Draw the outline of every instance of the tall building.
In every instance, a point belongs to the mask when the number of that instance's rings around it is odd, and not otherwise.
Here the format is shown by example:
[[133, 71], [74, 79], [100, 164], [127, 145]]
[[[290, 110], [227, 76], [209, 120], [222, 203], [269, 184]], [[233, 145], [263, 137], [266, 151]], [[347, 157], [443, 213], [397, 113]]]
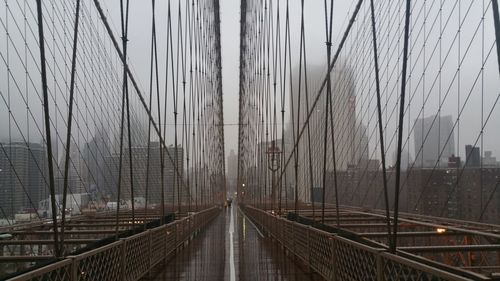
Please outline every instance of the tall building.
[[237, 186], [236, 188], [237, 182], [237, 176], [238, 161], [237, 156], [233, 148], [230, 152], [229, 156], [227, 158], [227, 182], [228, 192], [233, 195], [236, 190], [237, 192]]
[[492, 155], [492, 151], [485, 151], [485, 157], [483, 157], [483, 167], [497, 167], [498, 164], [497, 161], [496, 157], [493, 157]]
[[[85, 193], [85, 184], [82, 172], [84, 166], [77, 143], [72, 142], [70, 148], [70, 159], [68, 167], [68, 193]], [[54, 166], [55, 172], [55, 194], [62, 194], [64, 187], [65, 164], [66, 158], [66, 152], [64, 149], [62, 154], [60, 152], [60, 157], [58, 165]]]
[[[369, 159], [369, 151], [367, 131], [366, 127], [356, 113], [356, 91], [354, 75], [346, 64], [336, 67], [331, 73], [332, 110], [333, 132], [335, 144], [337, 171], [344, 171], [349, 168], [363, 166]], [[321, 188], [322, 182], [324, 147], [325, 121], [326, 90], [324, 90], [310, 118], [308, 127], [303, 134], [298, 147], [299, 153], [299, 162], [306, 166], [299, 167], [300, 176], [298, 176], [299, 196], [300, 200], [310, 201], [311, 197], [310, 193], [313, 188]], [[319, 92], [319, 88], [326, 75], [326, 68], [319, 66], [309, 66], [307, 72], [307, 95], [304, 78], [299, 88], [299, 79], [295, 79], [292, 85], [290, 103], [291, 112], [290, 124], [287, 129], [287, 136], [291, 136], [291, 130], [297, 131], [297, 119], [299, 119], [299, 131], [305, 123], [309, 111]], [[332, 125], [328, 119], [329, 123], [327, 137], [328, 145], [326, 170], [329, 172], [333, 171], [333, 155], [331, 146], [332, 140]], [[309, 171], [309, 156], [311, 156], [311, 164], [313, 172], [312, 181]], [[292, 116], [295, 129], [290, 125]]]
[[[187, 187], [184, 180], [185, 176], [184, 171], [184, 149], [179, 146], [176, 148], [172, 145], [171, 145], [165, 149], [171, 156], [171, 161], [165, 152], [163, 154], [165, 158], [164, 161], [165, 165], [164, 170], [164, 184], [166, 189], [165, 194], [167, 202], [177, 202], [178, 194], [180, 197], [181, 202], [188, 202], [191, 196]], [[160, 172], [159, 164], [157, 170], [158, 176]], [[160, 198], [159, 193], [156, 194], [157, 198]], [[158, 187], [158, 192], [162, 191]], [[177, 192], [177, 187], [179, 190], [179, 194]]]
[[480, 167], [481, 163], [481, 160], [480, 149], [481, 148], [470, 145], [466, 145], [465, 147], [466, 153], [466, 166], [469, 167]]
[[102, 128], [97, 130], [95, 135], [90, 142], [86, 143], [83, 152], [84, 168], [82, 172], [88, 187], [88, 192], [93, 193], [104, 190], [106, 186], [105, 170], [110, 168], [105, 166], [105, 158], [111, 154], [109, 142], [109, 137], [105, 129]]
[[[148, 145], [132, 146], [132, 158], [134, 185], [134, 197], [142, 197], [146, 198], [146, 190], [149, 203], [161, 203], [161, 160], [159, 150], [159, 142], [151, 142], [148, 154]], [[184, 151], [182, 147], [176, 147], [170, 146], [164, 149], [164, 197], [166, 203], [177, 202], [178, 197], [177, 190], [177, 186], [179, 186], [179, 191], [182, 201], [186, 203], [189, 197], [189, 192], [183, 182], [184, 177]], [[114, 154], [105, 158], [105, 166], [109, 168], [106, 174], [109, 195], [111, 201], [116, 201], [119, 170], [119, 154]], [[121, 199], [130, 201], [131, 197], [130, 165], [128, 148], [124, 148], [122, 161], [121, 186]], [[178, 160], [175, 162], [176, 156]]]
[[[414, 163], [414, 162], [411, 155], [410, 155], [409, 151], [403, 148], [401, 154], [401, 171], [405, 171], [412, 168], [411, 165], [415, 164]], [[394, 151], [393, 156], [393, 165], [396, 166], [397, 160], [397, 153], [398, 152]]]
[[[47, 156], [45, 147], [40, 144], [19, 142], [14, 142], [0, 144], [2, 148], [0, 151], [0, 205], [6, 216], [12, 218], [15, 214], [23, 211], [37, 209], [39, 201], [48, 197], [48, 190], [45, 177], [47, 174]], [[4, 216], [3, 212], [0, 216]]]
[[416, 166], [425, 168], [442, 167], [446, 167], [448, 162], [449, 157], [456, 154], [455, 151], [453, 124], [452, 116], [438, 116], [435, 115], [425, 118], [415, 120], [415, 126], [414, 137]]

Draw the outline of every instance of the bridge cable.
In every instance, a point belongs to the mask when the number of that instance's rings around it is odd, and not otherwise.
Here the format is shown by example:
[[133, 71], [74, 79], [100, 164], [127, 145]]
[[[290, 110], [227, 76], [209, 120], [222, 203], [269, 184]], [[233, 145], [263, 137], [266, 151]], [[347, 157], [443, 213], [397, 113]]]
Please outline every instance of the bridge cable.
[[492, 5], [492, 9], [494, 21], [495, 34], [496, 40], [497, 59], [499, 71], [499, 75], [500, 73], [500, 22], [499, 9], [498, 0], [493, 0], [491, 1]]
[[[346, 29], [343, 34], [343, 35], [336, 52], [330, 63], [328, 68], [327, 75], [332, 71], [338, 59], [341, 50], [342, 50], [348, 35], [356, 18], [363, 0], [358, 0], [358, 1], [351, 17], [348, 25]], [[325, 77], [320, 85], [320, 87], [311, 107], [306, 116], [303, 126], [298, 130], [296, 140], [293, 147], [292, 153], [297, 150], [299, 145], [299, 141], [302, 136], [313, 113], [316, 106], [319, 101], [322, 92], [325, 86], [327, 81], [327, 77]], [[288, 158], [285, 164], [285, 168], [289, 164], [293, 155], [291, 154]], [[284, 175], [281, 173], [280, 178]], [[300, 124], [297, 124], [298, 129]]]
[[[152, 110], [153, 90], [153, 79], [156, 75], [155, 84], [157, 93], [158, 95], [158, 78], [156, 36], [156, 31], [155, 0], [152, 0], [152, 29], [151, 40], [150, 63], [150, 68], [149, 91], [149, 109]], [[146, 184], [145, 195], [145, 205], [144, 209], [145, 213], [144, 217], [147, 218], [148, 205], [149, 195], [149, 189], [150, 181], [149, 183], [150, 173], [150, 163], [151, 141], [151, 122], [148, 122], [148, 130], [147, 137], [148, 135], [147, 152], [146, 175], [146, 179], [145, 186]], [[164, 211], [162, 208], [160, 218], [160, 223], [162, 226], [164, 219]], [[160, 142], [159, 143], [160, 151], [159, 150], [161, 160], [162, 147]], [[144, 221], [144, 229], [147, 230], [147, 223], [145, 218]], [[159, 129], [161, 133], [161, 121], [159, 118]], [[160, 179], [161, 181], [163, 177], [161, 175]], [[162, 190], [163, 192], [163, 185], [161, 185]], [[158, 100], [158, 106], [160, 104]], [[163, 197], [161, 199], [163, 202]]]
[[404, 110], [405, 104], [406, 80], [407, 65], [408, 53], [409, 24], [410, 18], [411, 0], [406, 0], [405, 27], [404, 40], [403, 63], [402, 76], [401, 83], [400, 106], [399, 119], [398, 136], [397, 155], [396, 168], [395, 191], [394, 223], [393, 236], [393, 241], [391, 245], [391, 252], [395, 252], [397, 245], [397, 239], [399, 207], [400, 182], [401, 166], [401, 155], [403, 127]]
[[62, 211], [61, 230], [61, 244], [60, 246], [61, 254], [64, 255], [64, 234], [66, 218], [66, 211], [68, 184], [69, 169], [70, 147], [71, 141], [70, 141], [72, 130], [73, 109], [74, 101], [75, 76], [76, 68], [76, 58], [78, 39], [78, 30], [80, 10], [80, 0], [77, 0], [76, 5], [74, 28], [73, 50], [72, 57], [71, 73], [70, 90], [69, 111], [68, 115], [67, 126], [66, 151], [64, 173], [64, 178]]
[[[115, 233], [116, 239], [118, 238], [119, 224], [119, 216], [121, 200], [121, 186], [122, 178], [123, 150], [124, 128], [125, 112], [127, 89], [127, 80], [126, 69], [125, 65], [127, 58], [127, 43], [126, 33], [127, 29], [125, 26], [128, 21], [128, 5], [129, 1], [127, 0], [127, 12], [126, 10], [127, 19], [124, 19], [124, 13], [123, 0], [120, 0], [121, 29], [122, 33], [122, 46], [123, 50], [124, 66], [124, 70], [122, 90], [122, 98], [120, 132], [120, 137], [119, 160], [118, 194], [116, 214], [116, 218]], [[132, 161], [131, 156], [128, 161], [130, 162]], [[131, 142], [130, 135], [129, 136], [129, 142]], [[133, 181], [131, 177], [131, 183]], [[127, 127], [130, 129], [130, 126]], [[135, 219], [132, 220], [135, 221]]]
[[[289, 24], [288, 11], [288, 6], [289, 4], [287, 0], [286, 5], [285, 31], [284, 45], [284, 49], [283, 68], [281, 68], [281, 39], [280, 42], [279, 56], [280, 60], [280, 78], [281, 100], [281, 138], [282, 142], [281, 146], [280, 165], [281, 173], [285, 172], [282, 165], [285, 161], [286, 150], [285, 143], [285, 111], [286, 89], [286, 81], [287, 59], [287, 29]], [[287, 182], [286, 171], [284, 181], [280, 180], [279, 183], [280, 187], [279, 196], [279, 214], [281, 214], [282, 205], [283, 189], [283, 184], [285, 189], [285, 210], [288, 210], [287, 197], [288, 197], [287, 190]], [[280, 27], [279, 23], [277, 27]]]
[[[304, 0], [301, 0], [301, 38], [300, 59], [303, 59], [304, 65], [303, 64], [304, 71], [304, 75], [306, 111], [312, 110], [314, 106], [310, 107], [309, 104], [309, 92], [307, 72], [307, 63], [305, 31], [304, 10]], [[310, 122], [307, 120], [305, 125], [307, 126], [308, 159], [309, 167], [308, 172], [309, 170], [309, 200], [311, 200], [312, 206], [313, 220], [315, 220], [315, 201], [313, 196], [314, 180], [313, 176], [312, 157], [311, 142], [310, 125], [309, 127]], [[299, 65], [299, 92], [301, 89], [300, 83], [301, 79], [301, 68]], [[299, 126], [300, 122], [298, 118], [298, 123], [297, 126]], [[297, 116], [300, 118], [300, 111]], [[298, 136], [297, 143], [301, 136]], [[300, 104], [300, 98], [299, 101]]]
[[385, 206], [387, 227], [388, 235], [389, 247], [391, 247], [391, 227], [390, 216], [389, 201], [386, 170], [385, 147], [384, 140], [383, 123], [381, 106], [380, 83], [379, 72], [378, 55], [377, 44], [376, 29], [375, 18], [374, 5], [373, 0], [370, 0], [371, 20], [373, 40], [373, 50], [374, 58], [375, 76], [376, 88], [377, 102], [377, 106], [378, 124], [380, 144], [382, 169], [383, 186]]
[[[140, 102], [147, 114], [149, 119], [152, 123], [153, 127], [160, 138], [160, 142], [162, 142], [165, 148], [165, 129], [164, 132], [164, 136], [159, 135], [159, 129], [142, 95], [136, 80], [135, 79], [128, 64], [124, 58], [123, 54], [114, 36], [110, 26], [104, 13], [100, 5], [99, 0], [93, 0], [94, 4], [99, 12], [99, 15], [112, 42], [112, 44], [118, 55], [119, 59], [121, 63], [125, 63], [125, 69], [132, 84], [135, 89]], [[175, 167], [173, 158], [170, 154], [168, 150], [164, 150], [165, 154], [167, 155], [168, 159], [174, 166], [174, 172], [180, 175], [180, 173]], [[166, 110], [164, 117], [166, 121]], [[165, 127], [166, 122], [165, 120], [164, 127]]]
[[47, 84], [46, 59], [45, 56], [45, 45], [43, 25], [42, 5], [41, 0], [37, 0], [37, 16], [38, 22], [39, 44], [40, 51], [41, 71], [42, 88], [45, 126], [47, 143], [48, 164], [49, 174], [49, 185], [51, 197], [52, 219], [54, 238], [54, 246], [55, 254], [58, 258], [62, 255], [59, 243], [58, 232], [57, 209], [55, 199], [55, 186], [53, 162], [49, 160], [53, 158], [50, 119], [49, 104]]
[[[336, 217], [337, 227], [341, 226], [340, 225], [339, 202], [338, 194], [337, 175], [335, 144], [335, 139], [333, 117], [333, 113], [331, 75], [327, 74], [327, 93], [325, 107], [326, 107], [325, 114], [324, 148], [323, 162], [322, 201], [322, 206], [321, 221], [324, 225], [325, 211], [326, 183], [326, 179], [328, 140], [328, 118], [330, 116], [332, 145], [332, 157], [334, 172], [334, 184], [336, 208]], [[328, 9], [327, 0], [324, 1], [325, 23], [325, 35], [327, 51], [327, 62], [329, 62], [331, 58], [332, 33], [333, 13], [334, 0], [330, 0], [330, 14], [328, 17]]]

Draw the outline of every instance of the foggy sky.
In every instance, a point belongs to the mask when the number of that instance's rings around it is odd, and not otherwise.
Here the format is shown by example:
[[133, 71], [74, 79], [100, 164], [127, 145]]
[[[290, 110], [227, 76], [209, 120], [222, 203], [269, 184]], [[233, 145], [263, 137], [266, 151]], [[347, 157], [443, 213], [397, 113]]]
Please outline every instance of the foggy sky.
[[[240, 1], [234, 0], [221, 0], [220, 5], [222, 52], [223, 89], [226, 157], [231, 149], [237, 150], [238, 116]], [[150, 5], [142, 1], [131, 1], [130, 36], [129, 46], [131, 63], [136, 71], [139, 81], [147, 81], [149, 63], [142, 63], [145, 59], [145, 50], [149, 50], [149, 32], [151, 16]], [[325, 37], [324, 1], [316, 0], [307, 0], [304, 13], [307, 59], [309, 65], [325, 65], [326, 56]], [[479, 133], [481, 121], [479, 113], [481, 106], [480, 97], [474, 92], [463, 111], [460, 121], [460, 139], [459, 146], [455, 150], [464, 157], [465, 144], [473, 143]], [[478, 66], [476, 62], [481, 60], [477, 38], [475, 40], [463, 63], [461, 72], [462, 104], [476, 77]], [[336, 50], [337, 45], [346, 27], [355, 5], [355, 1], [334, 1], [333, 40], [332, 50]], [[500, 83], [495, 68], [495, 54], [492, 53], [485, 68], [490, 70], [485, 72], [484, 95], [483, 105], [486, 116], [498, 93]], [[477, 27], [481, 14], [481, 4], [471, 5], [471, 10], [465, 13], [470, 1], [464, 1], [461, 16], [467, 15], [467, 21], [462, 28], [461, 51], [463, 56], [467, 47], [466, 43], [471, 39]], [[481, 151], [492, 150], [494, 155], [500, 158], [500, 130], [496, 130], [494, 124], [500, 123], [500, 109], [496, 107], [485, 130], [484, 146]], [[298, 61], [300, 21], [301, 10], [299, 0], [290, 0], [290, 21], [293, 65], [297, 67]], [[443, 92], [450, 91], [449, 102], [443, 103], [442, 115], [450, 114], [456, 120], [459, 109], [455, 98], [457, 87], [454, 82], [450, 89], [444, 88]], [[166, 11], [166, 1], [157, 1], [157, 24], [160, 28], [158, 46], [165, 42], [165, 35], [161, 31], [166, 20], [161, 11]], [[485, 15], [485, 48], [487, 52], [494, 37], [491, 9]], [[457, 20], [453, 16], [443, 36], [443, 41], [452, 41], [458, 27]], [[437, 94], [433, 93], [430, 100], [426, 105], [425, 118], [437, 112]], [[446, 81], [452, 81], [452, 67], [456, 67], [457, 59], [456, 47], [453, 47], [449, 56], [455, 56], [444, 68], [449, 74]], [[119, 1], [116, 5], [106, 2], [108, 8], [116, 27], [119, 26]], [[429, 89], [433, 77], [438, 70], [435, 60], [429, 62], [427, 89]], [[365, 21], [369, 6], [366, 2], [362, 7], [355, 25]], [[281, 28], [284, 28], [286, 1], [273, 1], [275, 7], [280, 2], [281, 20]], [[429, 3], [428, 8], [428, 30], [431, 21], [438, 9], [435, 3]], [[413, 100], [410, 114], [419, 110], [419, 97]], [[423, 56], [416, 50], [409, 49], [410, 62], [418, 56]], [[408, 143], [405, 148], [413, 154], [413, 137], [409, 136]], [[451, 2], [443, 7], [444, 13], [454, 7]], [[421, 20], [415, 20], [411, 23], [418, 27], [422, 24]], [[413, 11], [413, 17], [421, 16], [422, 11]], [[417, 87], [418, 79], [415, 79], [409, 86]], [[415, 114], [409, 117], [411, 124], [417, 118]], [[391, 118], [390, 123], [395, 123], [388, 129], [395, 130], [396, 124]], [[415, 44], [422, 44], [419, 38], [413, 39]], [[370, 152], [376, 146], [370, 142]], [[288, 121], [290, 111], [287, 107], [286, 114]], [[421, 33], [421, 30], [415, 30], [412, 34]], [[432, 50], [428, 47], [428, 58]], [[415, 77], [419, 71], [416, 65]], [[399, 9], [404, 10], [404, 5], [400, 5]], [[405, 121], [406, 131], [409, 121]], [[177, 1], [171, 1], [175, 7]], [[457, 14], [457, 7], [452, 14]], [[382, 26], [385, 19], [380, 19]], [[370, 122], [363, 119], [364, 123]]]
[[[231, 149], [237, 150], [239, 73], [239, 51], [240, 3], [236, 0], [221, 0], [221, 20], [223, 88], [226, 157]], [[476, 85], [460, 120], [460, 132], [459, 151], [463, 156], [465, 144], [473, 143], [480, 132], [481, 119], [485, 119], [497, 96], [500, 85], [497, 69], [495, 52], [488, 53], [494, 37], [491, 11], [490, 7], [485, 15], [484, 34], [484, 48], [489, 58], [485, 66], [484, 85], [484, 101], [478, 94]], [[467, 54], [461, 69], [460, 86], [462, 100], [458, 102], [454, 96], [460, 87], [454, 83], [443, 90], [451, 93], [450, 101], [444, 104], [441, 110], [443, 115], [452, 115], [455, 120], [469, 92], [473, 88], [481, 61], [481, 40], [475, 40], [471, 46], [466, 45], [475, 34], [481, 15], [480, 4], [473, 5], [470, 11], [465, 10], [471, 2], [463, 1], [462, 16], [467, 14], [468, 20], [462, 28], [461, 37], [461, 55]], [[147, 91], [149, 76], [149, 57], [151, 29], [151, 8], [150, 1], [131, 0], [130, 4], [129, 39], [129, 56], [130, 64], [142, 90]], [[325, 45], [325, 30], [323, 0], [307, 0], [305, 9], [306, 43], [308, 65], [325, 65], [326, 50]], [[498, 127], [500, 120], [500, 111], [498, 105], [493, 112], [485, 131], [484, 143], [481, 151], [492, 150], [495, 157], [500, 158], [500, 131]], [[333, 46], [335, 50], [346, 25], [355, 1], [335, 1]], [[292, 64], [296, 67], [298, 60], [300, 13], [300, 0], [290, 0], [290, 7], [292, 51]], [[163, 49], [165, 44], [166, 6], [167, 1], [157, 1], [157, 15], [159, 59], [162, 64], [165, 56]], [[100, 1], [107, 13], [114, 29], [115, 35], [119, 39], [119, 0]], [[451, 81], [459, 59], [454, 47], [449, 55], [454, 58], [445, 66], [447, 73], [443, 73], [445, 82]], [[417, 118], [415, 114], [421, 105], [421, 95], [417, 95], [410, 108], [411, 114], [405, 124], [412, 123]], [[443, 35], [443, 40], [452, 41], [458, 26], [457, 19], [453, 18], [447, 30]], [[13, 112], [17, 116], [22, 116], [26, 113], [19, 97], [12, 96]], [[437, 96], [433, 92], [423, 117], [427, 117], [437, 110]], [[0, 128], [8, 127], [8, 113], [4, 104], [0, 102]], [[427, 89], [438, 69], [435, 61], [429, 62]], [[35, 119], [41, 117], [40, 102], [33, 98], [30, 102], [36, 113]], [[0, 74], [0, 90], [5, 93], [6, 75], [3, 65]], [[365, 20], [367, 8], [366, 2], [359, 15], [355, 26]], [[410, 50], [410, 67], [419, 54], [419, 50]], [[5, 32], [0, 32], [1, 51], [5, 54]], [[417, 76], [424, 63], [415, 63], [414, 76]], [[281, 1], [281, 25], [284, 25], [284, 9], [285, 1]], [[409, 136], [409, 143], [405, 149], [413, 152], [413, 139]], [[418, 88], [418, 77], [413, 79], [410, 87]], [[0, 133], [0, 140], [5, 140], [7, 132], [2, 129]], [[415, 45], [421, 44], [416, 35], [412, 35]], [[11, 66], [13, 72], [22, 70], [17, 66]], [[483, 117], [479, 115], [482, 105], [484, 109]], [[174, 10], [179, 1], [172, 1]], [[391, 123], [389, 129], [394, 130], [396, 125]], [[432, 51], [430, 46], [427, 50], [427, 57]], [[422, 22], [414, 21], [415, 26], [419, 26]], [[432, 7], [433, 13], [439, 7]], [[171, 143], [172, 139], [167, 138], [167, 143]], [[370, 151], [375, 147], [370, 144]], [[168, 122], [173, 121], [170, 115]], [[414, 11], [415, 16], [420, 11]], [[385, 19], [379, 19], [382, 24]], [[417, 29], [411, 34], [417, 34]], [[35, 86], [41, 82], [35, 81]], [[288, 117], [290, 110], [286, 109]], [[482, 34], [480, 29], [478, 37]], [[274, 5], [279, 1], [273, 1]]]

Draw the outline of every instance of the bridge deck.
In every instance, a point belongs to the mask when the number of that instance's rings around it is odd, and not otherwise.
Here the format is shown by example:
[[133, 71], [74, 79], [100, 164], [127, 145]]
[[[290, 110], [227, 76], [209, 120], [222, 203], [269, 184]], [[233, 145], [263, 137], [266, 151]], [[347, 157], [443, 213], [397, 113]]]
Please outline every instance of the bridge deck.
[[188, 246], [180, 251], [176, 256], [165, 265], [160, 265], [150, 279], [156, 281], [179, 280], [323, 280], [316, 274], [307, 272], [295, 263], [293, 259], [285, 255], [278, 243], [274, 243], [269, 238], [262, 236], [252, 223], [239, 212], [236, 207], [231, 207], [217, 217], [215, 221], [208, 226], [204, 232], [194, 238]]

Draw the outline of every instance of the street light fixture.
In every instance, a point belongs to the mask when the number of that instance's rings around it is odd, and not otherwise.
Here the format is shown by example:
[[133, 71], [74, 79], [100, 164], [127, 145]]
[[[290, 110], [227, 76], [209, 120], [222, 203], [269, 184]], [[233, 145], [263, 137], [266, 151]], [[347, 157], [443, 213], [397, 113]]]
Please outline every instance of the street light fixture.
[[237, 194], [238, 202], [243, 203], [244, 203], [244, 197], [245, 183], [243, 183], [241, 184], [241, 188], [242, 189], [238, 188], [238, 192], [234, 193]]
[[268, 162], [268, 167], [272, 172], [272, 176], [271, 205], [271, 209], [274, 210], [276, 193], [276, 172], [279, 170], [280, 166], [280, 154], [282, 153], [280, 149], [276, 145], [276, 141], [272, 140], [271, 145], [268, 149], [266, 153], [270, 155], [268, 158], [269, 164]]

